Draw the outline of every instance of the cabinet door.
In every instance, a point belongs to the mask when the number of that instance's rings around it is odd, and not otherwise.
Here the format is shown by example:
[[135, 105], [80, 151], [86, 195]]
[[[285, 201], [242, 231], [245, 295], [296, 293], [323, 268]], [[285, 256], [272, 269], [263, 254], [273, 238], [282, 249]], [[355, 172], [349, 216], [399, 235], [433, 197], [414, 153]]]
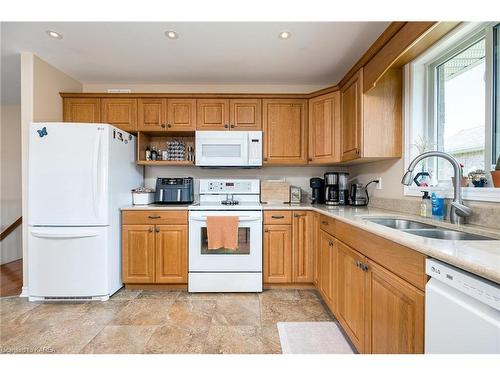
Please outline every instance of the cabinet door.
[[362, 112], [362, 68], [341, 88], [341, 130], [342, 136], [341, 157], [342, 161], [352, 160], [361, 157], [362, 139], [362, 127], [363, 123]]
[[135, 99], [115, 98], [101, 99], [101, 106], [102, 122], [111, 124], [127, 132], [133, 132], [137, 131], [137, 100]]
[[320, 259], [321, 261], [320, 252], [320, 216], [318, 213], [314, 213], [314, 282], [315, 286], [319, 289], [320, 269]]
[[262, 101], [259, 99], [230, 99], [230, 128], [236, 130], [261, 130], [262, 106]]
[[100, 99], [96, 98], [63, 98], [63, 116], [64, 122], [100, 123], [101, 121]]
[[122, 274], [124, 283], [150, 283], [154, 282], [154, 271], [155, 255], [154, 257], [155, 247], [154, 226], [150, 225], [122, 225]]
[[196, 125], [196, 130], [229, 130], [229, 112], [230, 114], [229, 105], [229, 100], [225, 99], [197, 99]]
[[155, 281], [158, 283], [187, 284], [187, 225], [156, 225], [155, 229], [156, 233], [155, 243], [156, 241], [156, 266]]
[[336, 254], [335, 241], [333, 237], [320, 229], [320, 251], [319, 249], [320, 263], [319, 265], [320, 269], [319, 280], [320, 292], [329, 308], [334, 312], [336, 311], [334, 297], [335, 293], [334, 270], [333, 268], [336, 262]]
[[292, 257], [292, 282], [299, 283], [312, 283], [314, 280], [314, 225], [313, 213], [309, 211], [295, 211], [293, 214], [292, 228], [293, 234]]
[[331, 163], [340, 161], [340, 93], [337, 92], [313, 99], [309, 100], [309, 163]]
[[285, 100], [275, 99], [273, 100], [264, 100], [263, 102], [264, 158], [265, 164], [307, 164], [307, 134], [306, 111], [306, 100], [295, 99]]
[[264, 232], [264, 283], [290, 283], [292, 279], [291, 275], [292, 271], [291, 267], [292, 257], [291, 249], [292, 241], [291, 236], [292, 232], [291, 225], [266, 225]]
[[367, 298], [367, 330], [365, 352], [380, 354], [412, 354], [423, 353], [424, 347], [424, 293], [386, 269], [371, 261], [368, 261]]
[[148, 98], [143, 99], [138, 99], [138, 131], [159, 131], [166, 130], [166, 113], [167, 99]]
[[167, 126], [168, 130], [175, 131], [195, 131], [196, 127], [196, 99], [169, 99], [167, 105], [168, 109], [167, 114]]
[[360, 263], [366, 263], [365, 258], [353, 249], [339, 241], [336, 241], [338, 251], [337, 268], [336, 276], [337, 290], [337, 317], [340, 322], [353, 343], [360, 352], [364, 352], [365, 324], [365, 285], [366, 273], [357, 265]]

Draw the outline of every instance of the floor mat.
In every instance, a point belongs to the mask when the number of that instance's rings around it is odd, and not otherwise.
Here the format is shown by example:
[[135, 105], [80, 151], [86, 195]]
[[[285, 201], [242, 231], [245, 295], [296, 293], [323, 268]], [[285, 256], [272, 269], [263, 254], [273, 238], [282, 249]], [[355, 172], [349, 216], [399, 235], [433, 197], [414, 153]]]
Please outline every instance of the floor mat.
[[334, 322], [280, 322], [277, 323], [282, 350], [283, 354], [354, 354], [353, 350], [336, 323]]

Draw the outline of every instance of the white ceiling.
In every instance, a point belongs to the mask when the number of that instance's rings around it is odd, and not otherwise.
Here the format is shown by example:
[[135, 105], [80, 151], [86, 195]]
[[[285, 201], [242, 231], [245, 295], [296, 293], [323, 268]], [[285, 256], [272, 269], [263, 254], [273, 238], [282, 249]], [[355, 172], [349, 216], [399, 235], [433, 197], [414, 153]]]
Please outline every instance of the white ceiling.
[[[45, 22], [15, 22], [2, 24], [2, 96], [8, 100], [19, 96], [19, 54], [22, 50], [31, 52], [83, 83], [233, 84], [260, 84], [329, 85], [337, 82], [387, 27], [390, 22], [259, 22], [245, 23], [215, 22], [67, 22], [63, 23]], [[48, 38], [45, 30], [54, 30], [64, 35], [62, 40]], [[180, 37], [172, 41], [164, 36], [164, 32], [170, 29], [177, 31]], [[290, 31], [292, 35], [289, 40], [279, 40], [278, 33], [284, 30]]]

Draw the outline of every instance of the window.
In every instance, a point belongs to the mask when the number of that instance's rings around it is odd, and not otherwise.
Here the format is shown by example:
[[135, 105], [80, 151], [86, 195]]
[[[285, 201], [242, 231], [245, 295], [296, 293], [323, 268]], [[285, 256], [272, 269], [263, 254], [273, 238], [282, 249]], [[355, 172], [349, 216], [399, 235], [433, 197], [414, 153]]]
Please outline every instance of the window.
[[[435, 63], [430, 65], [431, 73], [434, 78], [433, 83], [429, 88], [436, 94], [428, 96], [435, 99], [435, 110], [432, 114], [434, 121], [430, 121], [431, 129], [429, 133], [433, 135], [435, 145], [438, 150], [446, 152], [452, 155], [463, 165], [464, 174], [477, 169], [485, 169], [485, 37], [483, 35], [466, 43], [466, 47], [460, 46], [458, 50], [446, 55]], [[453, 169], [450, 163], [438, 158], [436, 179], [440, 182], [450, 181], [453, 174]]]
[[492, 164], [496, 164], [498, 157], [500, 157], [500, 23], [493, 28], [493, 97], [493, 101], [492, 105], [493, 109], [493, 128], [492, 135], [493, 141]]
[[[500, 154], [500, 82], [500, 23], [464, 23], [407, 66], [405, 71], [406, 103], [406, 161], [407, 165], [415, 156], [426, 151], [437, 150], [452, 154], [463, 166], [463, 173], [466, 177], [470, 172], [482, 170], [488, 181], [486, 187], [493, 187], [489, 173]], [[437, 190], [448, 191], [451, 197], [453, 168], [446, 160], [439, 158], [430, 158], [421, 162], [416, 172], [429, 172], [431, 176], [430, 184]], [[500, 193], [495, 189], [474, 189], [470, 183], [471, 189], [466, 189], [465, 198], [500, 201]], [[405, 188], [406, 195], [421, 195], [420, 191], [414, 187]], [[486, 198], [476, 198], [482, 193]]]

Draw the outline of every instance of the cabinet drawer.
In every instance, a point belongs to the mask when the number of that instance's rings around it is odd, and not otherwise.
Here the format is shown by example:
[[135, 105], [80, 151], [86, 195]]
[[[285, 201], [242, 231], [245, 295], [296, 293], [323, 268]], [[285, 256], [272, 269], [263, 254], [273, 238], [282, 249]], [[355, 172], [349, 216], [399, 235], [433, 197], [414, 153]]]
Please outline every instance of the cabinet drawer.
[[122, 224], [187, 224], [187, 211], [160, 211], [147, 210], [143, 211], [122, 211]]
[[292, 211], [265, 211], [264, 214], [264, 224], [291, 224], [292, 222]]
[[335, 220], [332, 218], [328, 217], [324, 215], [320, 215], [320, 228], [324, 231], [333, 236], [335, 236]]

